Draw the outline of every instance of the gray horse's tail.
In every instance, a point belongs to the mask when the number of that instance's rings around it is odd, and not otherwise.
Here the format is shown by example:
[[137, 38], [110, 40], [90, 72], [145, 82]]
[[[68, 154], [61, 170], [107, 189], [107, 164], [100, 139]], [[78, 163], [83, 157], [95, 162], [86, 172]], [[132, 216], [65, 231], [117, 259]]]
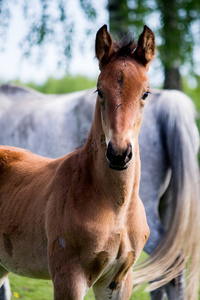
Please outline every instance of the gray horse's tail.
[[199, 181], [199, 171], [197, 155], [199, 144], [199, 136], [195, 122], [195, 115], [193, 105], [188, 97], [182, 93], [177, 91], [164, 91], [159, 94], [157, 109], [159, 110], [159, 124], [161, 124], [161, 134], [168, 153], [169, 162], [171, 166], [171, 177], [167, 193], [167, 200], [171, 208], [171, 217], [167, 225], [164, 221], [166, 227], [166, 231], [161, 242], [156, 249], [148, 259], [134, 267], [134, 283], [136, 287], [141, 286], [146, 283], [150, 283], [147, 289], [148, 291], [153, 290], [167, 283], [180, 274], [187, 267], [186, 275], [187, 291], [188, 299], [193, 300], [198, 299], [199, 275], [200, 235], [200, 204]]

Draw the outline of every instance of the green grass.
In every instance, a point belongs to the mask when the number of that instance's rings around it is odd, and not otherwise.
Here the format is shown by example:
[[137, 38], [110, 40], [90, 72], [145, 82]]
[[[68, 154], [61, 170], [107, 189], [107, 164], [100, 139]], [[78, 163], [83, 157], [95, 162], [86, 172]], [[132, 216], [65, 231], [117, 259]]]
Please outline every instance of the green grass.
[[[25, 300], [53, 300], [53, 286], [51, 281], [44, 280], [40, 280], [23, 277], [12, 274], [9, 276], [11, 288], [12, 294], [12, 300], [20, 299]], [[145, 293], [141, 290], [139, 290], [134, 293], [130, 299], [133, 300], [150, 300], [150, 297], [148, 293]], [[94, 300], [94, 298], [92, 290], [89, 290], [89, 291], [85, 297], [84, 300]], [[144, 259], [147, 255], [143, 252], [141, 256], [140, 260]]]
[[12, 294], [12, 300], [14, 299], [18, 299], [16, 298], [26, 300], [35, 299], [40, 300], [53, 299], [53, 286], [51, 281], [43, 280], [38, 280], [30, 278], [23, 277], [12, 274], [9, 276]]
[[[53, 289], [52, 282], [50, 281], [44, 280], [40, 280], [23, 277], [11, 274], [9, 277], [10, 281], [11, 288], [12, 294], [12, 300], [20, 299], [25, 300], [48, 300], [52, 299], [53, 300]], [[133, 300], [149, 300], [150, 298], [148, 294], [143, 292], [140, 290], [138, 291], [137, 291], [132, 295], [130, 299]], [[94, 300], [94, 298], [92, 290], [90, 289], [84, 299], [87, 300]]]

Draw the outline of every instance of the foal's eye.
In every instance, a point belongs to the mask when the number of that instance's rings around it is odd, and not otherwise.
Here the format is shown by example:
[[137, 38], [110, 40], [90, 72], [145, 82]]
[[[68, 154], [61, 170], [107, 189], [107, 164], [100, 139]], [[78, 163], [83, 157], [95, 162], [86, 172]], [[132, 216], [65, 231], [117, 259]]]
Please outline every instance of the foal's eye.
[[143, 100], [145, 100], [148, 96], [149, 95], [149, 91], [148, 91], [144, 93], [142, 97]]
[[103, 96], [103, 95], [101, 91], [99, 90], [97, 90], [98, 95], [102, 100]]

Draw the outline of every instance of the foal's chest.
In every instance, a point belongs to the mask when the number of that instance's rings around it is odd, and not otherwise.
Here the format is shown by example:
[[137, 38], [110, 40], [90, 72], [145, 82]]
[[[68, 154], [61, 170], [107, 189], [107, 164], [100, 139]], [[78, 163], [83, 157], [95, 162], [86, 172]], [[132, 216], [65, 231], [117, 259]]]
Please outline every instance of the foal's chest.
[[111, 285], [110, 289], [116, 289], [126, 275], [131, 266], [133, 265], [137, 258], [135, 249], [133, 247], [129, 238], [128, 234], [125, 229], [121, 229], [116, 232], [111, 232], [110, 236], [104, 241], [104, 245], [101, 250], [96, 249], [93, 253], [95, 253], [92, 258], [90, 264], [86, 267], [87, 273], [88, 283], [89, 287], [97, 281], [109, 281], [108, 285]]
[[[137, 205], [132, 205], [131, 208], [124, 207], [124, 209], [122, 213], [118, 215], [110, 210], [106, 210], [102, 213], [101, 209], [96, 209], [92, 215], [92, 218], [85, 213], [82, 218], [74, 218], [69, 222], [70, 226], [64, 227], [69, 229], [70, 236], [76, 249], [79, 249], [79, 256], [81, 259], [81, 264], [87, 277], [88, 286], [92, 286], [96, 281], [106, 281], [108, 285], [115, 281], [114, 287], [117, 282], [119, 284], [124, 278], [131, 267], [137, 260], [145, 243], [149, 231], [144, 221], [142, 226], [138, 219], [139, 215], [145, 222], [146, 220], [143, 210], [143, 206]], [[142, 209], [142, 214], [137, 213]]]

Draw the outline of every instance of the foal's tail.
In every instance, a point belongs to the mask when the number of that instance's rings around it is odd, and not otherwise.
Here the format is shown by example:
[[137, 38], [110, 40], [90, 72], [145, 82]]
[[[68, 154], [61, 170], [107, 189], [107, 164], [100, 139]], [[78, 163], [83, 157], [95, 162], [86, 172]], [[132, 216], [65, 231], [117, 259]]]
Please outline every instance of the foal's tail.
[[195, 122], [195, 115], [193, 105], [188, 97], [182, 93], [177, 91], [162, 91], [156, 100], [159, 113], [159, 124], [161, 124], [161, 131], [167, 150], [172, 173], [168, 191], [171, 197], [167, 199], [172, 207], [172, 215], [165, 234], [162, 240], [156, 249], [149, 258], [135, 267], [134, 278], [134, 284], [138, 287], [150, 281], [147, 291], [153, 290], [167, 283], [180, 274], [187, 265], [187, 289], [188, 299], [193, 300], [198, 299], [199, 276], [200, 234], [200, 213], [199, 172], [197, 156], [199, 145], [199, 136]]

